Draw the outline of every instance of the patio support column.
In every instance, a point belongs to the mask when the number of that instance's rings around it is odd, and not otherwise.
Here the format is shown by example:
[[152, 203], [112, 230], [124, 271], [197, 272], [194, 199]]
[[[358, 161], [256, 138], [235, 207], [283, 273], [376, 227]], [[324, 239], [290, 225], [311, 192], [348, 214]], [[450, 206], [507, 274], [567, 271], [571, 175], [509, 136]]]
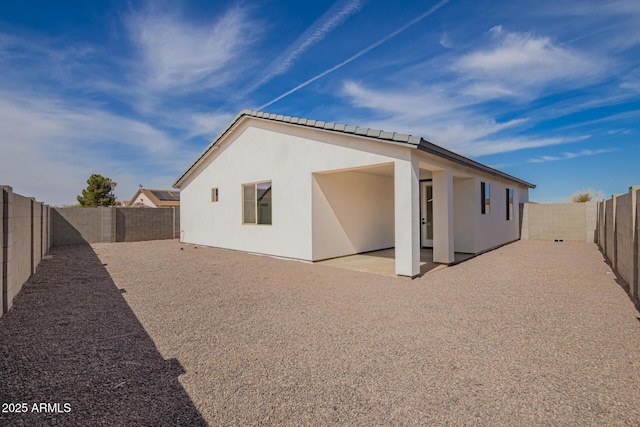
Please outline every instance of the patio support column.
[[[433, 262], [449, 264], [454, 262], [454, 246], [453, 201], [453, 178], [451, 169], [446, 169], [439, 171], [434, 171], [432, 176], [433, 182], [433, 238]], [[469, 205], [473, 204], [474, 200], [469, 200]]]
[[414, 277], [420, 274], [420, 243], [419, 238], [420, 234], [419, 211], [419, 165], [417, 159], [413, 158], [407, 161], [395, 161], [394, 166], [394, 202], [395, 230], [395, 262], [397, 275]]

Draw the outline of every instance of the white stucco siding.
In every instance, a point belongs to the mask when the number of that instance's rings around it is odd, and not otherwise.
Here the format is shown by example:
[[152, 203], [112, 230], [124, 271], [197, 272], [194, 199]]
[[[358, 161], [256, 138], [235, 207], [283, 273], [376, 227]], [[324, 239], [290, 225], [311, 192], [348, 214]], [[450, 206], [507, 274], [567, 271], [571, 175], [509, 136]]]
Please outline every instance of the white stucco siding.
[[[312, 213], [313, 231], [313, 261], [387, 248], [394, 247], [394, 182], [393, 175], [384, 175], [354, 171], [313, 175], [313, 209]], [[393, 164], [386, 168], [393, 172]]]
[[529, 201], [529, 192], [528, 188], [524, 187], [515, 187], [513, 191], [518, 193], [517, 199], [518, 201], [516, 205], [517, 206], [519, 207], [519, 204], [526, 203]]
[[[498, 179], [491, 177], [477, 177], [475, 181], [475, 209], [476, 215], [475, 252], [481, 252], [515, 240], [519, 239], [519, 204], [522, 198], [527, 198], [528, 192], [526, 188], [517, 185], [513, 182]], [[490, 214], [481, 214], [481, 182], [486, 182], [490, 184], [490, 193], [491, 205]], [[510, 221], [506, 219], [506, 212], [507, 208], [506, 199], [506, 191], [507, 187], [513, 189], [514, 196], [513, 207], [513, 217]]]
[[453, 208], [454, 220], [454, 252], [471, 253], [476, 253], [476, 215], [477, 205], [475, 204], [476, 198], [476, 179], [472, 177], [464, 178], [453, 177], [453, 194], [454, 204]]
[[133, 201], [132, 204], [139, 202], [149, 207], [157, 207], [154, 202], [153, 202], [143, 193], [141, 191], [136, 200]]
[[[314, 259], [312, 244], [313, 173], [383, 164], [387, 164], [397, 159], [410, 158], [410, 149], [382, 142], [378, 143], [349, 136], [255, 119], [249, 119], [241, 123], [212, 154], [208, 160], [197, 169], [181, 187], [181, 228], [185, 242], [308, 260]], [[242, 225], [242, 184], [262, 181], [272, 181], [272, 225]], [[219, 202], [211, 202], [211, 190], [215, 186], [219, 192]]]

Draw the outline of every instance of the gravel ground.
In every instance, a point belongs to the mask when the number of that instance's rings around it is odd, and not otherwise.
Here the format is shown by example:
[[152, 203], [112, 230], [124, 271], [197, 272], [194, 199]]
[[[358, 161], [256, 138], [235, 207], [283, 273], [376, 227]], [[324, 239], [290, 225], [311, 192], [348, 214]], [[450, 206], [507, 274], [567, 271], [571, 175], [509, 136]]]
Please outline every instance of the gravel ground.
[[70, 402], [71, 413], [0, 415], [0, 425], [43, 422], [53, 425], [383, 425], [527, 426], [544, 425], [606, 426], [640, 424], [640, 324], [637, 311], [593, 244], [521, 241], [412, 281], [217, 249], [182, 245], [174, 240], [93, 245], [52, 249], [53, 259], [44, 262], [16, 300], [15, 309], [0, 319], [0, 400], [4, 402]]

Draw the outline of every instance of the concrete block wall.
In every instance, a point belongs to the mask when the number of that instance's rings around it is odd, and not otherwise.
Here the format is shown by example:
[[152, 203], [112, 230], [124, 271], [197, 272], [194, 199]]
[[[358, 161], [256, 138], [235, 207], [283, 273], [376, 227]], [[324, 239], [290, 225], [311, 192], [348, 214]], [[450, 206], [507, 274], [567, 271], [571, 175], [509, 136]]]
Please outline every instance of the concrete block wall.
[[6, 304], [5, 301], [5, 283], [7, 283], [7, 274], [8, 254], [7, 250], [8, 242], [8, 196], [7, 187], [0, 187], [0, 318], [5, 311]]
[[[114, 224], [111, 211], [116, 208], [53, 208], [51, 213], [52, 229], [52, 246], [58, 246], [84, 244], [89, 243], [112, 242], [116, 240], [111, 238], [111, 228]], [[107, 229], [103, 231], [104, 223], [105, 220]]]
[[604, 252], [603, 247], [605, 243], [605, 221], [604, 223], [605, 215], [605, 207], [603, 202], [597, 202], [597, 238], [596, 242], [598, 243], [600, 250]]
[[179, 208], [162, 208], [154, 209], [119, 207], [116, 211], [116, 241], [123, 242], [171, 239], [179, 237], [179, 216], [180, 212]]
[[22, 196], [13, 192], [12, 186], [0, 186], [0, 194], [1, 208], [0, 219], [2, 223], [0, 237], [0, 272], [2, 292], [1, 302], [2, 306], [1, 314], [5, 313], [12, 307], [14, 298], [20, 291], [23, 285], [35, 271], [43, 257], [49, 249], [47, 236], [50, 232], [49, 224], [45, 220], [47, 215], [48, 207], [32, 198]]
[[615, 267], [622, 278], [629, 284], [633, 282], [633, 270], [634, 266], [633, 253], [633, 247], [635, 242], [633, 240], [633, 216], [632, 201], [632, 193], [616, 196], [615, 221], [615, 237], [616, 247], [614, 250], [616, 254], [616, 260]]
[[529, 225], [529, 209], [530, 203], [519, 203], [520, 227], [520, 240], [530, 240]]
[[636, 296], [640, 295], [640, 188], [636, 187], [632, 187], [632, 191], [634, 188], [636, 197], [635, 199], [636, 205], [635, 204], [634, 227], [634, 238], [635, 242], [634, 249], [634, 258], [635, 260], [634, 265], [633, 282], [632, 286], [635, 291]]
[[604, 251], [605, 256], [609, 259], [613, 266], [615, 263], [615, 232], [614, 223], [615, 211], [615, 196], [604, 202], [604, 208], [605, 212], [604, 225], [605, 240]]
[[583, 203], [585, 206], [585, 242], [597, 242], [597, 225], [598, 205], [596, 200], [591, 202]]
[[597, 233], [598, 239], [597, 243], [599, 248], [614, 270], [629, 286], [629, 295], [636, 300], [640, 296], [638, 279], [640, 262], [640, 186], [634, 186], [629, 188], [629, 193], [621, 195], [614, 195], [609, 199], [598, 203], [598, 229]]
[[9, 203], [13, 205], [10, 209], [10, 217], [9, 242], [8, 246], [9, 254], [9, 266], [6, 299], [10, 304], [8, 309], [11, 308], [12, 300], [16, 296], [33, 272], [32, 247], [32, 224], [31, 209], [32, 199], [13, 193]]
[[180, 223], [179, 208], [142, 208], [120, 207], [105, 207], [103, 208], [53, 208], [51, 213], [52, 221], [52, 245], [57, 246], [92, 243], [125, 242], [179, 238]]
[[521, 206], [521, 240], [553, 240], [594, 242], [596, 238], [597, 205], [594, 201], [587, 203], [569, 203], [547, 204], [526, 203]]
[[98, 212], [100, 213], [101, 219], [101, 242], [106, 242], [108, 243], [116, 241], [116, 208], [99, 208]]

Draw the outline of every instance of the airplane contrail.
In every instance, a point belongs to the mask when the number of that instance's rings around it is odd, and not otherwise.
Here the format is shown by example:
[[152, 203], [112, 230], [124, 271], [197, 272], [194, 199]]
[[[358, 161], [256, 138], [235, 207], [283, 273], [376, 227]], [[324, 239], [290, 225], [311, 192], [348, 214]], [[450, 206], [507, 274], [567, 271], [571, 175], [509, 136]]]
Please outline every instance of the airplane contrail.
[[407, 23], [398, 29], [374, 43], [368, 46], [342, 62], [328, 69], [295, 87], [256, 109], [261, 110], [267, 107], [304, 87], [329, 74], [339, 69], [384, 43], [435, 12], [449, 2], [449, 0], [442, 0], [428, 10]]
[[285, 73], [301, 55], [311, 47], [324, 39], [331, 32], [360, 10], [365, 2], [364, 0], [339, 0], [281, 54], [269, 65], [264, 76], [252, 83], [243, 93], [246, 94], [252, 92], [272, 79]]

